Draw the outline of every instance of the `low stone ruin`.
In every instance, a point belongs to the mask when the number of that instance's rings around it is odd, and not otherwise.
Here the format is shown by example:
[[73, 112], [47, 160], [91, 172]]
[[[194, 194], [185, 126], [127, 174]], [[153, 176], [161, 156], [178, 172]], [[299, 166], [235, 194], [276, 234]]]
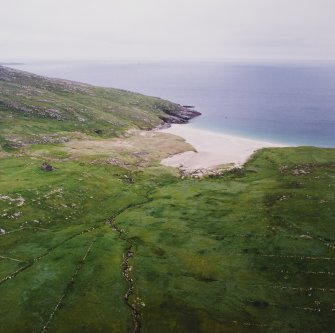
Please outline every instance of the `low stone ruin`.
[[45, 162], [43, 162], [41, 166], [41, 169], [44, 171], [49, 172], [54, 170], [54, 169], [49, 163]]

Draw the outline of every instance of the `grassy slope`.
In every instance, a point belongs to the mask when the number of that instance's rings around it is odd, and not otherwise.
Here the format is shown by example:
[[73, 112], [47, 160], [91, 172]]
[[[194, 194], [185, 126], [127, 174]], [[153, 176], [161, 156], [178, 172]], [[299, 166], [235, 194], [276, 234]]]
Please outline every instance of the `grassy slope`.
[[[222, 177], [199, 180], [178, 178], [164, 168], [151, 167], [144, 169], [127, 168], [108, 164], [91, 164], [91, 157], [83, 155], [75, 159], [68, 158], [59, 145], [35, 145], [0, 156], [0, 227], [7, 233], [0, 235], [0, 332], [41, 332], [46, 324], [49, 332], [132, 332], [134, 325], [131, 313], [123, 298], [127, 285], [122, 273], [123, 257], [131, 242], [135, 256], [130, 260], [135, 289], [131, 301], [142, 315], [142, 332], [331, 332], [334, 325], [334, 289], [335, 259], [334, 255], [335, 187], [335, 150], [311, 148], [266, 149], [259, 152], [242, 171], [232, 171]], [[65, 128], [70, 121], [55, 121], [38, 115], [23, 117], [15, 110], [8, 119], [20, 125], [14, 127], [2, 126], [1, 134], [29, 137], [34, 133], [27, 125], [40, 126], [44, 120], [43, 134]], [[46, 173], [39, 169], [43, 159], [31, 153], [41, 146], [53, 160], [54, 171]], [[124, 232], [122, 238], [106, 222], [112, 219]], [[92, 123], [86, 121], [84, 131], [90, 135], [97, 124], [92, 117]], [[68, 93], [68, 100], [73, 100], [76, 93]]]
[[93, 136], [114, 137], [122, 133], [127, 129], [135, 127], [143, 129], [149, 129], [161, 124], [161, 117], [167, 117], [166, 112], [173, 115], [178, 109], [178, 105], [158, 98], [150, 97], [122, 90], [107, 88], [101, 88], [74, 82], [50, 79], [28, 73], [5, 68], [0, 66], [0, 145], [6, 148], [13, 138], [25, 142], [43, 142], [43, 136], [49, 136], [54, 134], [59, 137], [61, 134], [69, 136], [78, 135], [78, 132]]

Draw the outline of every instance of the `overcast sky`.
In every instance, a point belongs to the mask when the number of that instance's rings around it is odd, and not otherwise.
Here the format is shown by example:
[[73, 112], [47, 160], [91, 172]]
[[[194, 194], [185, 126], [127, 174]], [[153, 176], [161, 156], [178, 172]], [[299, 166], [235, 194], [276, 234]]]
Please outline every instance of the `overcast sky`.
[[320, 60], [335, 61], [335, 0], [0, 0], [0, 61], [14, 61], [32, 59], [114, 59], [136, 60], [208, 60], [233, 59]]

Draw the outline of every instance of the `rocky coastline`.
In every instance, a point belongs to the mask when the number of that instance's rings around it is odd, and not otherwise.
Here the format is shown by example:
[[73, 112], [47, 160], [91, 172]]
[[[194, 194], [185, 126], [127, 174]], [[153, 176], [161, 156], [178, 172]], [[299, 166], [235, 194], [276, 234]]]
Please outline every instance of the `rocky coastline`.
[[162, 124], [158, 127], [161, 129], [165, 128], [169, 128], [172, 124], [185, 124], [189, 122], [189, 120], [201, 115], [202, 114], [198, 111], [194, 110], [194, 106], [182, 105], [178, 104], [175, 110], [165, 110], [163, 111], [167, 114], [159, 118], [162, 120]]

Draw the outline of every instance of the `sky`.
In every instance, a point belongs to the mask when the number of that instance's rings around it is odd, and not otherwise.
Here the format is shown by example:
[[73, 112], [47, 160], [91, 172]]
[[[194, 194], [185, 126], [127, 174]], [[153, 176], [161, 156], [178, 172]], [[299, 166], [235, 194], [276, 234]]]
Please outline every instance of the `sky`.
[[0, 22], [0, 61], [24, 61], [28, 59], [43, 60], [97, 59], [108, 60], [249, 60], [280, 60], [335, 61], [335, 0], [0, 0], [1, 17]]

